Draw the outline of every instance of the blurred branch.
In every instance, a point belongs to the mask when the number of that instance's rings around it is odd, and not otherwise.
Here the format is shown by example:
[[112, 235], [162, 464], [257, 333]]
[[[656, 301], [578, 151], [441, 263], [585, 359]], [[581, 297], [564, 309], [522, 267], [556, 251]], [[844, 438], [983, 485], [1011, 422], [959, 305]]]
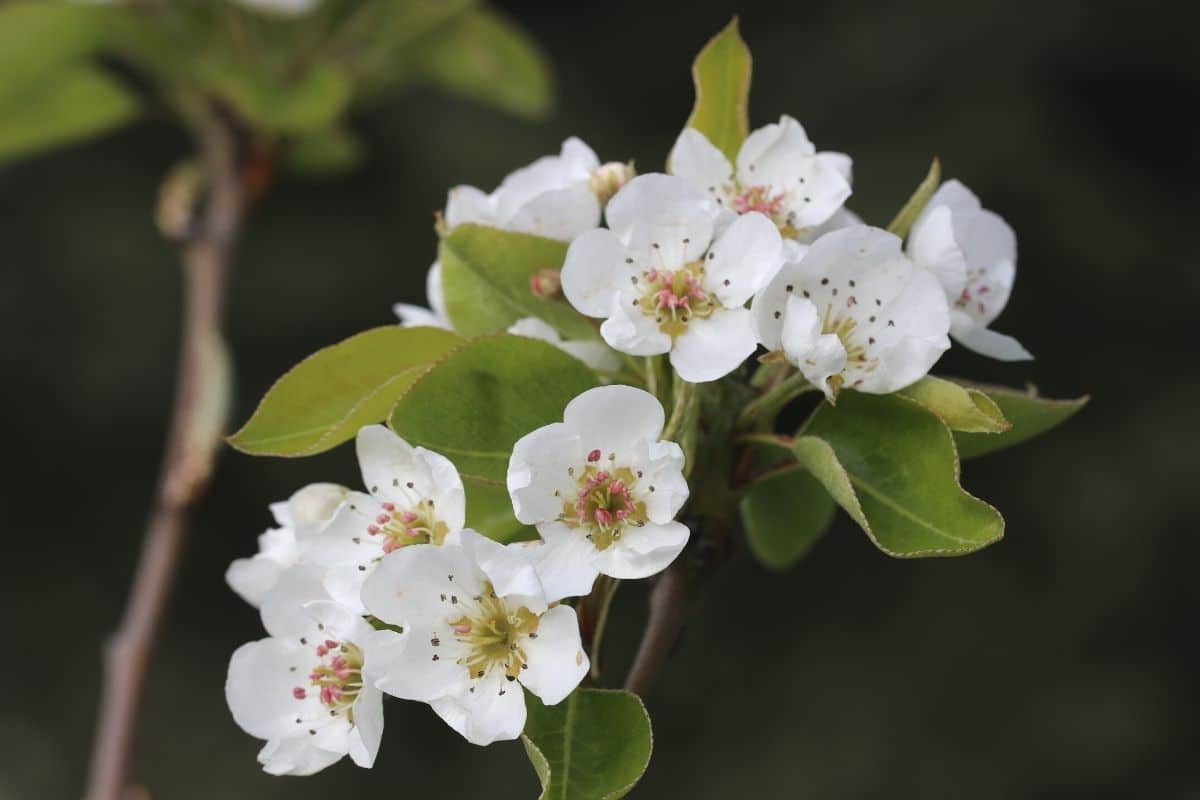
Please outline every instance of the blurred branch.
[[236, 136], [230, 123], [214, 109], [206, 108], [194, 121], [194, 129], [209, 191], [197, 233], [183, 243], [182, 257], [185, 280], [185, 307], [175, 400], [157, 494], [122, 621], [104, 651], [104, 677], [87, 794], [88, 800], [119, 800], [127, 795], [130, 755], [152, 654], [178, 567], [186, 531], [186, 515], [206, 488], [220, 439], [228, 374], [220, 332], [223, 290], [246, 203], [238, 167]]
[[681, 557], [660, 575], [649, 594], [649, 615], [640, 645], [626, 680], [625, 689], [644, 697], [649, 692], [673, 650], [682, 630], [695, 582], [690, 570]]

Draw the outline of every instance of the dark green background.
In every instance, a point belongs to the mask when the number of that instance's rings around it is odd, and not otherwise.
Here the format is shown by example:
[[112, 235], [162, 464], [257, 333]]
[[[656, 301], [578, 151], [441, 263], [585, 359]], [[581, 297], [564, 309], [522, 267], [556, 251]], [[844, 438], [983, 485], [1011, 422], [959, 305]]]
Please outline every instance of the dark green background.
[[[768, 575], [743, 555], [717, 578], [650, 705], [657, 751], [636, 798], [1200, 797], [1196, 715], [1197, 525], [1196, 456], [1198, 135], [1196, 22], [1166, 4], [907, 1], [884, 3], [741, 3], [744, 32], [756, 55], [752, 121], [760, 125], [787, 111], [801, 119], [818, 146], [852, 153], [857, 174], [853, 209], [882, 224], [923, 174], [933, 153], [1017, 228], [1022, 252], [1016, 294], [997, 328], [1016, 335], [1039, 357], [1032, 365], [1004, 366], [955, 351], [939, 370], [1012, 385], [1031, 379], [1052, 396], [1094, 393], [1092, 405], [1056, 435], [966, 466], [965, 485], [1006, 513], [1007, 539], [966, 559], [899, 562], [880, 555], [844, 517], [795, 571]], [[73, 798], [81, 793], [98, 683], [99, 645], [118, 617], [152, 492], [172, 385], [180, 286], [175, 252], [156, 235], [149, 214], [159, 179], [188, 144], [174, 129], [153, 121], [103, 141], [0, 170], [0, 344], [5, 465], [0, 740], [0, 798]], [[606, 159], [635, 158], [643, 172], [658, 167], [691, 106], [690, 58], [735, 8], [710, 3], [506, 5], [544, 41], [559, 71], [560, 111], [546, 124], [526, 124], [430, 94], [413, 94], [356, 122], [373, 153], [362, 171], [325, 185], [285, 181], [254, 216], [231, 286], [228, 332], [236, 357], [238, 422], [278, 374], [313, 349], [390, 319], [394, 300], [418, 301], [435, 244], [431, 217], [454, 182], [490, 187], [506, 172], [579, 133]], [[149, 692], [136, 772], [160, 798], [447, 797], [534, 798], [537, 782], [516, 742], [481, 750], [463, 742], [421, 705], [392, 703], [378, 766], [368, 773], [345, 762], [310, 780], [268, 778], [253, 761], [258, 743], [234, 727], [221, 697], [227, 656], [240, 642], [260, 636], [256, 615], [224, 587], [222, 572], [269, 522], [265, 505], [312, 479], [357, 480], [348, 448], [303, 461], [257, 460], [227, 450], [198, 517]], [[643, 612], [643, 587], [626, 587], [617, 601], [611, 668], [625, 667]]]

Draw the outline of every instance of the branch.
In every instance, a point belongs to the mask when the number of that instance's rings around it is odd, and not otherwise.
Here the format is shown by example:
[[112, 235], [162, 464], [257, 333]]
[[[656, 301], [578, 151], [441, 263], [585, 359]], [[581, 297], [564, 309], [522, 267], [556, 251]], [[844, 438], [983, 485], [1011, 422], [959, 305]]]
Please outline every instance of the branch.
[[[104, 678], [89, 779], [87, 800], [119, 800], [126, 795], [132, 745], [151, 658], [182, 551], [188, 512], [205, 490], [220, 440], [227, 370], [220, 331], [223, 291], [245, 205], [238, 170], [235, 135], [229, 123], [212, 111], [196, 121], [196, 134], [210, 189], [198, 233], [183, 246], [182, 256], [185, 279], [185, 307], [175, 400], [154, 509], [151, 515], [122, 621], [104, 650]], [[222, 393], [214, 398], [214, 387]]]
[[625, 689], [644, 697], [650, 690], [670, 655], [683, 627], [695, 583], [695, 573], [684, 563], [685, 557], [681, 557], [660, 575], [649, 596], [649, 615], [640, 645], [626, 680]]

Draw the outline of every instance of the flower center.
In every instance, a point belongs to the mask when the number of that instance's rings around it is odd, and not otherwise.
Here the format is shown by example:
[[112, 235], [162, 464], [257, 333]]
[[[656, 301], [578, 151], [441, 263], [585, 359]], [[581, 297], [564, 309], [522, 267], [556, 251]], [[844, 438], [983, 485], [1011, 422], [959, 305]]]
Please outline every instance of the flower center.
[[779, 229], [782, 237], [796, 239], [808, 231], [795, 226], [795, 212], [785, 210], [784, 204], [788, 194], [784, 191], [774, 192], [770, 185], [754, 185], [746, 187], [736, 183], [724, 187], [729, 203], [730, 208], [740, 214], [759, 212], [771, 219]]
[[353, 722], [352, 707], [362, 688], [363, 653], [359, 647], [349, 642], [340, 642], [330, 639], [316, 645], [316, 653], [320, 660], [309, 674], [310, 688], [298, 686], [293, 689], [293, 696], [298, 700], [306, 699], [309, 691], [317, 690], [321, 703], [329, 709], [331, 715], [344, 714]]
[[719, 305], [718, 301], [702, 288], [704, 273], [703, 262], [691, 262], [676, 270], [651, 269], [644, 272], [640, 280], [635, 278], [635, 282], [640, 286], [642, 294], [634, 303], [646, 316], [653, 318], [661, 331], [674, 338], [685, 332], [689, 323], [694, 319], [708, 318]]
[[[645, 503], [634, 498], [632, 490], [639, 476], [626, 466], [611, 471], [601, 469], [593, 463], [589, 463], [578, 477], [578, 492], [574, 500], [565, 502], [560, 519], [569, 526], [586, 530], [588, 539], [600, 550], [605, 550], [619, 538], [626, 526], [642, 526], [647, 520]], [[599, 461], [598, 450], [589, 455], [589, 462]]]
[[535, 638], [540, 618], [524, 606], [511, 610], [502, 598], [498, 597], [490, 583], [486, 583], [482, 594], [474, 598], [476, 609], [473, 613], [464, 614], [449, 622], [457, 641], [466, 647], [467, 652], [457, 662], [467, 667], [471, 678], [482, 678], [493, 668], [501, 668], [509, 681], [514, 680], [527, 665], [527, 656], [521, 645], [524, 637]]
[[991, 288], [984, 280], [986, 276], [982, 269], [973, 269], [968, 271], [967, 284], [954, 302], [954, 308], [971, 313], [976, 311], [980, 317], [986, 316], [988, 309], [987, 301]]
[[385, 540], [382, 546], [385, 554], [402, 547], [413, 544], [442, 544], [449, 531], [448, 526], [436, 518], [432, 500], [423, 500], [406, 510], [398, 510], [395, 504], [390, 502], [381, 503], [383, 510], [367, 528], [368, 534], [375, 536], [384, 535]]

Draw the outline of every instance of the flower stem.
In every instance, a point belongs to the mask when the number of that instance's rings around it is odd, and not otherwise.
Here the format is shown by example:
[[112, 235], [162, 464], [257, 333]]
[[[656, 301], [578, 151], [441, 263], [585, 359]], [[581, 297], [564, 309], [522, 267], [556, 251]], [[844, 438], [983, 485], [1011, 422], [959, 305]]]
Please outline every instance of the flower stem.
[[797, 373], [781, 381], [766, 392], [746, 405], [739, 416], [736, 430], [746, 430], [758, 427], [764, 422], [772, 420], [790, 401], [803, 394], [816, 389], [801, 373]]
[[674, 390], [674, 402], [671, 414], [661, 437], [665, 440], [673, 440], [677, 437], [690, 409], [694, 396], [693, 385], [681, 379], [676, 382]]
[[598, 681], [601, 675], [601, 648], [611, 605], [620, 583], [619, 579], [601, 576], [600, 580], [604, 581], [600, 603], [600, 608], [595, 625], [590, 648], [591, 659], [590, 676], [592, 680]]

